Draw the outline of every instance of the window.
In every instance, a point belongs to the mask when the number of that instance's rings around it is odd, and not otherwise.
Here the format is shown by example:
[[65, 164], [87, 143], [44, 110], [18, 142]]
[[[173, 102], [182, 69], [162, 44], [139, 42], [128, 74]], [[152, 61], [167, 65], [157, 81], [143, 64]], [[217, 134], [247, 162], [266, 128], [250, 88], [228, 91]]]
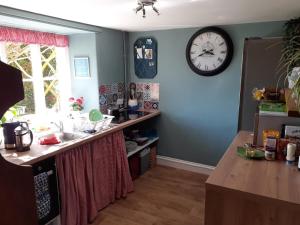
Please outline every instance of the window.
[[38, 114], [46, 112], [48, 110], [59, 111], [66, 104], [66, 100], [70, 95], [70, 88], [68, 54], [67, 48], [35, 44], [27, 44], [11, 42], [0, 42], [0, 54], [2, 61], [22, 71], [23, 80], [25, 95], [25, 99], [20, 102], [16, 105], [23, 114]]

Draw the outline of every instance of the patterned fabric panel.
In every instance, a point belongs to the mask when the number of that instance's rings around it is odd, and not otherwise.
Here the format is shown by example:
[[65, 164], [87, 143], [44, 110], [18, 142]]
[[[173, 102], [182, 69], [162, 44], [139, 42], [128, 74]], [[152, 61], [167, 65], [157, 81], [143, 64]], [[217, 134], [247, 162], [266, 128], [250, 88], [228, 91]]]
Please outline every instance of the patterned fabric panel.
[[43, 219], [45, 217], [50, 214], [51, 208], [51, 199], [49, 191], [48, 174], [46, 173], [42, 173], [34, 177], [35, 189], [36, 200], [37, 208], [37, 213], [39, 220]]

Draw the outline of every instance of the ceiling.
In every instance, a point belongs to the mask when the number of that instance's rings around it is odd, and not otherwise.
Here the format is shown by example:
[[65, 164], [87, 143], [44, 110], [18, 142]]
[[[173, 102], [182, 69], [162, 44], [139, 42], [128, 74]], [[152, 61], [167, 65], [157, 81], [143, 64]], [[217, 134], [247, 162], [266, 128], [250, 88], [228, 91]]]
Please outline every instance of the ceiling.
[[49, 32], [59, 34], [67, 35], [85, 33], [89, 33], [88, 31], [72, 28], [56, 25], [35, 21], [23, 19], [0, 15], [0, 25], [3, 26], [19, 28], [45, 32]]
[[130, 31], [141, 31], [167, 29], [194, 27], [213, 25], [235, 24], [257, 22], [286, 20], [300, 15], [300, 5], [299, 0], [158, 0], [156, 5], [162, 14], [158, 17], [151, 9], [147, 10], [147, 18], [143, 19], [141, 15], [136, 15], [133, 9], [137, 6], [137, 0], [75, 0], [71, 1], [55, 0], [48, 1], [34, 0], [1, 0], [0, 4], [6, 6], [69, 20], [98, 26]]

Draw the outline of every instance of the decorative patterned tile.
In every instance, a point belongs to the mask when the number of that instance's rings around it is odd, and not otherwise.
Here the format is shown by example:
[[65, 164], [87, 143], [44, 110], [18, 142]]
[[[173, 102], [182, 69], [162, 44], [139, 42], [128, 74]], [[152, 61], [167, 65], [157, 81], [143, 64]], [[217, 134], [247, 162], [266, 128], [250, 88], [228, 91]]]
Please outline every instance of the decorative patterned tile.
[[151, 99], [151, 96], [150, 92], [145, 92], [144, 91], [143, 96], [144, 101], [147, 101]]
[[107, 102], [106, 97], [105, 95], [100, 95], [99, 98], [99, 102], [100, 106], [106, 105]]
[[115, 93], [111, 96], [113, 96], [113, 103], [116, 103], [118, 99], [118, 95], [119, 94]]
[[144, 90], [142, 91], [146, 92], [150, 92], [151, 90], [151, 83], [144, 83]]
[[139, 109], [144, 109], [144, 102], [143, 101], [139, 101], [138, 104]]
[[125, 87], [124, 89], [124, 83], [120, 83], [122, 82], [118, 83], [118, 92], [124, 92], [125, 90], [124, 91]]
[[101, 105], [100, 108], [101, 113], [106, 114], [107, 114], [107, 109], [109, 108], [105, 105]]
[[151, 98], [150, 96], [151, 101], [159, 101], [159, 83], [152, 83], [151, 86], [151, 90], [150, 94], [151, 92]]
[[118, 93], [118, 83], [115, 83], [111, 85], [111, 93], [113, 94]]
[[152, 109], [157, 110], [159, 109], [159, 102], [152, 102]]
[[118, 99], [124, 99], [124, 93], [122, 92], [120, 92], [116, 95], [118, 95]]
[[144, 88], [144, 83], [136, 83], [136, 91], [139, 92], [143, 92]]
[[111, 94], [111, 85], [106, 85], [105, 94]]
[[113, 104], [113, 96], [114, 95], [111, 94], [107, 95], [106, 100], [106, 104], [109, 105]]
[[100, 85], [99, 90], [99, 94], [101, 95], [105, 94], [106, 90], [106, 85]]
[[149, 101], [144, 101], [144, 109], [148, 110], [152, 109], [152, 103]]

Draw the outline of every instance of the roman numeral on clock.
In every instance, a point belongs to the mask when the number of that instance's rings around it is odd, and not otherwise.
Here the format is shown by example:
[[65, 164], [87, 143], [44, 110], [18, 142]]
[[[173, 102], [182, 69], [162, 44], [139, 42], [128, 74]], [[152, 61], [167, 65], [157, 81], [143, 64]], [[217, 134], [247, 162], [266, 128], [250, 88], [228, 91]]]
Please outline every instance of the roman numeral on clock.
[[223, 59], [219, 57], [218, 58], [217, 60], [221, 63], [223, 62]]
[[220, 52], [222, 54], [226, 54], [228, 52], [224, 50]]

